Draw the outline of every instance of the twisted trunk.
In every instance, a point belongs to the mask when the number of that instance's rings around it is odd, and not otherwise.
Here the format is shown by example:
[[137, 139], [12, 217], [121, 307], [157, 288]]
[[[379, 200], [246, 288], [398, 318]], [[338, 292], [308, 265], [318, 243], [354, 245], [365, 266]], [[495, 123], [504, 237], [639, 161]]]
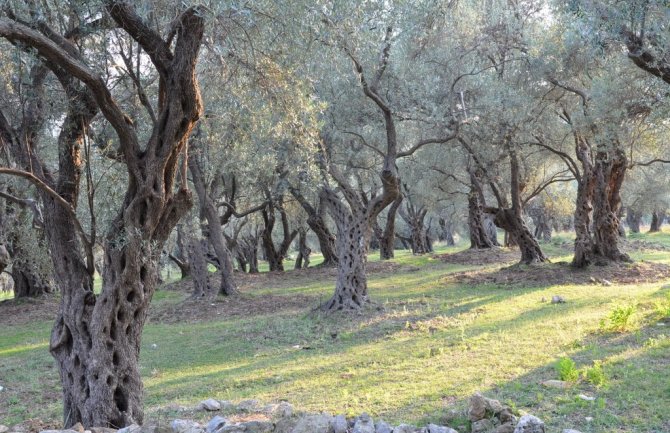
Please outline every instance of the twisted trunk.
[[296, 269], [308, 268], [310, 261], [309, 257], [311, 253], [311, 249], [307, 246], [306, 237], [307, 231], [304, 229], [300, 229], [299, 232], [298, 255], [297, 256], [294, 267]]
[[289, 190], [299, 203], [308, 215], [307, 224], [317, 237], [319, 243], [319, 247], [325, 261], [319, 266], [324, 266], [328, 267], [336, 265], [338, 258], [336, 253], [335, 238], [329, 230], [324, 217], [324, 207], [321, 199], [318, 207], [316, 208], [309, 203], [300, 190], [290, 186]]
[[660, 232], [663, 223], [665, 219], [665, 211], [654, 210], [652, 213], [652, 217], [649, 232], [650, 233]]
[[395, 226], [396, 216], [404, 197], [401, 193], [391, 205], [387, 213], [386, 222], [384, 229], [379, 237], [380, 241], [380, 256], [381, 260], [388, 260], [394, 258], [395, 240]]
[[632, 208], [629, 207], [626, 212], [626, 221], [632, 233], [640, 233], [641, 214]]

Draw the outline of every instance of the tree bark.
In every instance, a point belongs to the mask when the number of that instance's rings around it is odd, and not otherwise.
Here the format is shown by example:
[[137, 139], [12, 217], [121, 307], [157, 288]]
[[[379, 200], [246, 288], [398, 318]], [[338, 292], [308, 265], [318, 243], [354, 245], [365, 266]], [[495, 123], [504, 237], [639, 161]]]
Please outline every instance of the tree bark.
[[[213, 247], [215, 252], [221, 277], [219, 289], [219, 294], [226, 296], [232, 296], [239, 293], [234, 283], [232, 256], [227, 246], [226, 242], [220, 222], [220, 216], [212, 198], [209, 193], [204, 174], [193, 152], [188, 162], [188, 166], [191, 173], [192, 180], [199, 200], [201, 224], [203, 235]], [[196, 143], [195, 139], [191, 142]], [[195, 150], [199, 150], [196, 146]]]
[[298, 229], [299, 235], [298, 250], [298, 254], [295, 262], [294, 269], [301, 269], [309, 267], [311, 250], [307, 245], [307, 232], [304, 228]]
[[629, 206], [626, 211], [626, 223], [628, 224], [629, 228], [632, 233], [640, 233], [641, 214], [634, 209]]
[[484, 211], [484, 202], [482, 188], [478, 175], [472, 170], [470, 172], [470, 191], [468, 195], [468, 221], [471, 249], [481, 249], [490, 248], [497, 245], [497, 235], [492, 237], [489, 223], [492, 219], [487, 217]]
[[386, 219], [386, 223], [383, 231], [381, 231], [380, 242], [380, 260], [388, 260], [394, 258], [395, 242], [395, 226], [396, 216], [404, 197], [401, 193], [394, 201], [389, 208]]
[[[652, 215], [650, 227], [649, 232], [650, 233], [660, 232], [661, 228], [666, 216], [664, 211], [660, 211], [654, 208]], [[638, 228], [639, 231], [639, 225]]]
[[[284, 267], [283, 262], [292, 242], [298, 234], [297, 230], [290, 231], [288, 220], [285, 210], [283, 209], [282, 198], [280, 197], [277, 203], [270, 201], [269, 205], [262, 210], [262, 214], [264, 222], [264, 227], [261, 236], [261, 240], [270, 271], [284, 271]], [[272, 234], [276, 222], [275, 209], [279, 212], [281, 220], [283, 232], [283, 238], [278, 248], [275, 246]]]
[[308, 215], [307, 223], [310, 228], [316, 235], [319, 242], [319, 247], [324, 260], [320, 266], [330, 267], [336, 265], [338, 260], [336, 252], [335, 238], [330, 231], [324, 217], [324, 206], [319, 195], [319, 204], [316, 208], [310, 204], [301, 192], [296, 188], [290, 186], [289, 190], [293, 196], [297, 200]]
[[62, 294], [60, 310], [51, 335], [50, 350], [59, 365], [64, 401], [64, 424], [66, 428], [80, 421], [85, 426], [120, 427], [133, 423], [143, 424], [142, 398], [143, 388], [138, 366], [141, 335], [150, 302], [158, 282], [158, 262], [164, 243], [175, 225], [191, 206], [192, 198], [185, 184], [175, 193], [175, 178], [180, 154], [184, 153], [188, 137], [203, 108], [195, 75], [195, 66], [204, 30], [203, 12], [196, 8], [190, 8], [180, 15], [168, 42], [144, 23], [128, 2], [108, 0], [105, 5], [111, 18], [145, 49], [160, 76], [159, 114], [146, 146], [141, 149], [137, 133], [113, 98], [103, 79], [90, 70], [78, 55], [74, 44], [59, 36], [52, 40], [31, 28], [0, 17], [0, 35], [33, 47], [47, 63], [55, 65], [84, 83], [95, 99], [95, 103], [115, 130], [129, 179], [123, 204], [108, 233], [105, 244], [102, 292], [98, 298], [93, 292], [92, 277], [94, 270], [92, 256], [84, 264], [78, 252], [79, 238], [73, 228], [72, 207], [76, 206], [78, 189], [77, 174], [81, 167], [80, 148], [85, 128], [93, 117], [85, 109], [87, 100], [76, 100], [77, 112], [85, 114], [88, 122], [66, 121], [61, 134], [75, 133], [63, 139], [68, 144], [60, 149], [59, 179], [55, 192], [71, 207], [65, 206], [45, 189], [41, 191], [49, 224], [57, 227], [46, 232]]

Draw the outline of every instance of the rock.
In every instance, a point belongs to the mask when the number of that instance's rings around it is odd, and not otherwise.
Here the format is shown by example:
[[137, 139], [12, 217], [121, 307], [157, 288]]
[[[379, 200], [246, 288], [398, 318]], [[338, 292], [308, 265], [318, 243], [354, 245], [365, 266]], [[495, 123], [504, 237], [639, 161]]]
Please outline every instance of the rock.
[[9, 427], [5, 425], [0, 425], [0, 433], [5, 433], [9, 431]]
[[363, 413], [356, 421], [353, 428], [352, 433], [375, 433], [375, 426], [373, 421], [371, 417], [367, 413]]
[[448, 427], [444, 426], [439, 426], [434, 424], [430, 424], [426, 427], [427, 433], [458, 433], [457, 431]]
[[279, 416], [282, 417], [290, 417], [293, 415], [294, 411], [293, 405], [287, 402], [280, 402], [277, 406], [277, 407], [274, 413]]
[[523, 415], [519, 421], [513, 433], [545, 433], [545, 426], [543, 421], [536, 417], [532, 415]]
[[589, 416], [588, 416], [584, 418], [586, 420], [584, 421], [591, 422], [592, 422], [594, 418]]
[[252, 399], [248, 399], [250, 400], [244, 400], [239, 403], [237, 407], [238, 410], [242, 412], [253, 412], [257, 410], [259, 405], [259, 404], [258, 400]]
[[553, 304], [557, 304], [566, 303], [566, 301], [562, 296], [558, 295], [554, 295], [553, 297], [552, 295], [551, 303]]
[[308, 415], [298, 420], [298, 421], [291, 433], [329, 433], [330, 431], [332, 416], [324, 414], [319, 414], [317, 415]]
[[487, 404], [486, 399], [479, 393], [475, 393], [469, 400], [467, 414], [470, 421], [475, 422], [485, 418], [486, 414], [486, 410]]
[[347, 433], [348, 429], [348, 423], [344, 415], [336, 415], [331, 421], [331, 425], [333, 433]]
[[497, 427], [494, 431], [494, 433], [514, 433], [515, 427], [510, 423], [506, 423], [508, 424], [503, 424]]
[[91, 427], [90, 429], [91, 433], [116, 433], [117, 431], [116, 429], [105, 427]]
[[580, 431], [572, 429], [564, 429], [562, 433], [581, 433]]
[[74, 426], [70, 427], [70, 429], [76, 431], [80, 433], [84, 433], [85, 429], [81, 422], [77, 422]]
[[382, 420], [379, 420], [379, 421], [375, 423], [375, 433], [392, 433], [393, 429], [389, 424]]
[[123, 428], [119, 429], [117, 433], [139, 433], [142, 429], [139, 425], [135, 424], [130, 425]]
[[297, 418], [290, 418], [282, 418], [277, 421], [275, 425], [275, 429], [274, 433], [292, 433], [297, 424], [298, 420]]
[[239, 424], [244, 427], [244, 433], [272, 433], [274, 429], [274, 424], [270, 422], [264, 421], [259, 421], [250, 421]]
[[494, 427], [493, 423], [488, 419], [482, 419], [472, 423], [471, 430], [472, 433], [483, 433], [493, 429]]
[[601, 281], [604, 286], [611, 286], [612, 284], [609, 280], [603, 279]]
[[246, 433], [246, 426], [242, 424], [230, 424], [223, 427], [219, 430], [218, 429], [217, 433]]
[[201, 429], [201, 425], [198, 423], [190, 420], [174, 419], [171, 424], [172, 430], [176, 433], [187, 433], [185, 432], [194, 433]]
[[571, 383], [565, 381], [557, 380], [547, 380], [540, 383], [545, 387], [560, 389], [566, 389], [570, 387]]
[[227, 400], [222, 400], [218, 401], [221, 407], [221, 411], [227, 412], [228, 413], [237, 411], [237, 406], [233, 403]]
[[221, 428], [227, 423], [227, 419], [221, 416], [217, 415], [217, 416], [213, 417], [207, 424], [205, 429], [207, 433], [213, 433], [220, 429]]
[[595, 401], [596, 399], [595, 397], [584, 395], [586, 394], [579, 394], [578, 397], [579, 398], [582, 400], [587, 401]]
[[198, 408], [202, 410], [211, 411], [217, 411], [221, 409], [221, 405], [219, 401], [210, 398], [210, 399], [205, 400], [200, 402]]
[[393, 429], [393, 433], [415, 433], [416, 431], [416, 427], [412, 425], [405, 424], [401, 424], [399, 425]]
[[501, 424], [516, 424], [517, 419], [516, 418], [509, 408], [504, 408], [498, 415], [498, 419], [500, 420]]
[[486, 409], [492, 413], [492, 414], [496, 415], [503, 411], [503, 406], [498, 400], [487, 398], [485, 396], [486, 405]]

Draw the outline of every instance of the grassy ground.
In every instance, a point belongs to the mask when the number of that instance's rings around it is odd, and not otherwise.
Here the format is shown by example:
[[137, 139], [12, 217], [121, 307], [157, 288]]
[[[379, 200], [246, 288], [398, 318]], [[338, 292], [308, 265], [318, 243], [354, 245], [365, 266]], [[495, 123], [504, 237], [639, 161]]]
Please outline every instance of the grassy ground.
[[[495, 272], [501, 265], [449, 264], [432, 255], [417, 257], [399, 251], [392, 265], [373, 264], [369, 282], [371, 296], [382, 308], [373, 308], [360, 315], [324, 315], [313, 311], [314, 306], [326, 300], [333, 288], [332, 274], [322, 270], [291, 271], [283, 275], [260, 276], [242, 287], [246, 301], [301, 296], [308, 300], [302, 306], [245, 315], [194, 312], [191, 320], [176, 323], [154, 320], [145, 327], [141, 360], [148, 417], [161, 419], [180, 415], [179, 406], [192, 407], [203, 398], [238, 400], [255, 397], [263, 402], [290, 401], [298, 410], [356, 415], [364, 411], [394, 423], [445, 423], [449, 410], [463, 408], [471, 394], [478, 391], [542, 418], [553, 432], [572, 427], [584, 432], [668, 432], [670, 428], [667, 410], [670, 406], [670, 332], [661, 320], [670, 309], [668, 281], [620, 285], [551, 285], [531, 281], [510, 285], [459, 283], [454, 275], [465, 272], [480, 273]], [[0, 424], [12, 424], [32, 417], [57, 424], [60, 418], [58, 373], [47, 351], [50, 320], [37, 320], [21, 325], [2, 325], [0, 352]], [[670, 233], [634, 236], [645, 248], [630, 248], [635, 260], [670, 263]], [[592, 383], [582, 378], [567, 390], [544, 388], [539, 382], [559, 377], [554, 365], [562, 356], [573, 359], [581, 373], [592, 367]], [[160, 290], [154, 300], [153, 309], [178, 308], [187, 294], [173, 290]], [[543, 246], [553, 261], [570, 260], [568, 236], [560, 236]], [[615, 331], [609, 317], [617, 306], [633, 306], [632, 319], [622, 332]], [[549, 304], [552, 295], [561, 295], [568, 301], [563, 304]], [[457, 429], [464, 421], [456, 418], [448, 422]], [[579, 393], [595, 397], [595, 401], [580, 400]], [[452, 253], [459, 250], [442, 248], [438, 253]], [[598, 375], [594, 365], [602, 365], [602, 375]], [[541, 267], [523, 272], [543, 272]]]

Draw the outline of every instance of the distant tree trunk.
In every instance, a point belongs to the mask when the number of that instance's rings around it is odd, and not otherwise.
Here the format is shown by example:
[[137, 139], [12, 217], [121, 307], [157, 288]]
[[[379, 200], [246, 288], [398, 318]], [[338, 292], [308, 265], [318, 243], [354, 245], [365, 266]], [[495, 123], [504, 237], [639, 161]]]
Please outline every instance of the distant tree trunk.
[[[261, 236], [262, 245], [265, 252], [266, 259], [269, 265], [270, 271], [284, 271], [283, 262], [290, 246], [293, 241], [298, 234], [297, 230], [290, 231], [288, 222], [288, 218], [282, 204], [281, 196], [276, 203], [272, 202], [262, 210], [262, 214], [264, 223], [264, 227]], [[275, 208], [280, 214], [283, 232], [283, 239], [278, 248], [275, 246], [272, 235], [276, 219], [275, 216]]]
[[181, 279], [184, 279], [190, 276], [191, 271], [186, 252], [186, 246], [184, 240], [183, 225], [178, 224], [177, 229], [177, 239], [175, 251], [167, 255], [179, 268], [181, 273]]
[[399, 213], [410, 229], [410, 236], [413, 254], [418, 255], [424, 254], [428, 252], [428, 247], [426, 243], [426, 239], [427, 235], [424, 223], [425, 217], [427, 213], [427, 209], [422, 206], [417, 208], [408, 201], [405, 212], [401, 212]]
[[652, 216], [649, 233], [661, 232], [661, 227], [665, 219], [665, 211], [660, 211], [656, 209], [652, 212]]
[[10, 263], [11, 262], [11, 258], [4, 244], [0, 244], [0, 273], [2, 273], [7, 267]]
[[491, 231], [484, 212], [483, 194], [480, 181], [478, 176], [472, 169], [470, 172], [470, 191], [468, 195], [468, 224], [471, 244], [470, 249], [479, 249], [490, 248], [498, 243], [496, 237], [490, 237]]
[[[234, 283], [234, 278], [232, 256], [227, 246], [221, 225], [218, 211], [214, 202], [209, 193], [205, 178], [202, 170], [197, 159], [197, 154], [192, 152], [188, 165], [196, 192], [198, 196], [200, 208], [200, 216], [203, 235], [213, 247], [221, 274], [219, 293], [225, 296], [230, 296], [235, 295], [238, 291]], [[198, 143], [197, 137], [190, 142], [193, 144]], [[206, 249], [202, 247], [202, 252], [206, 255]], [[200, 150], [195, 145], [193, 151]]]
[[298, 250], [298, 254], [295, 262], [294, 269], [300, 269], [309, 267], [311, 250], [307, 245], [307, 232], [304, 228], [298, 229], [299, 235]]
[[386, 223], [383, 231], [380, 230], [380, 260], [388, 260], [394, 258], [395, 234], [395, 226], [396, 216], [404, 197], [401, 193], [391, 205], [387, 213]]
[[299, 190], [293, 187], [289, 187], [289, 191], [300, 204], [308, 215], [307, 223], [310, 228], [316, 235], [319, 242], [319, 247], [323, 256], [324, 260], [320, 266], [330, 267], [336, 265], [338, 260], [336, 252], [335, 239], [328, 228], [324, 218], [324, 206], [319, 197], [320, 205], [316, 208], [309, 203]]
[[251, 236], [243, 238], [243, 253], [248, 264], [249, 268], [248, 273], [254, 274], [259, 272], [258, 261], [258, 238]]
[[640, 233], [641, 214], [634, 209], [628, 206], [626, 213], [626, 221], [632, 233]]
[[191, 264], [191, 270], [193, 282], [193, 298], [201, 298], [208, 297], [212, 294], [209, 285], [209, 275], [208, 266], [205, 258], [205, 254], [203, 244], [204, 240], [199, 239], [195, 236], [191, 236], [188, 241], [189, 261]]
[[438, 221], [440, 228], [439, 234], [437, 239], [441, 241], [446, 241], [448, 246], [455, 246], [455, 240], [453, 234], [453, 224], [450, 220], [448, 221], [445, 217], [440, 217]]
[[547, 215], [544, 207], [538, 207], [534, 208], [534, 212], [531, 213], [531, 217], [535, 226], [534, 233], [534, 237], [537, 239], [541, 239], [547, 242], [551, 241], [552, 235], [552, 230], [551, 219]]

